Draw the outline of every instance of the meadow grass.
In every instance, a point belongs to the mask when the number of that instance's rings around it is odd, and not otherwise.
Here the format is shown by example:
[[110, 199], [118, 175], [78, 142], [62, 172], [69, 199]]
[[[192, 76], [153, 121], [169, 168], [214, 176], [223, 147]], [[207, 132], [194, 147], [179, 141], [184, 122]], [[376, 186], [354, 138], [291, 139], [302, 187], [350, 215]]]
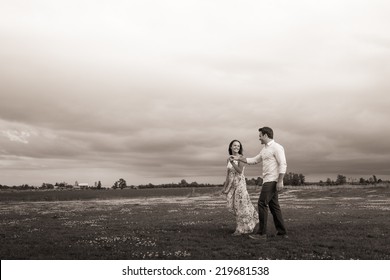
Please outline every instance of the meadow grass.
[[[389, 217], [390, 205], [390, 189], [385, 187], [289, 188], [279, 196], [285, 221], [289, 234], [289, 239], [270, 239], [266, 242], [261, 242], [250, 239], [247, 235], [235, 237], [231, 235], [235, 229], [234, 216], [227, 211], [224, 197], [219, 195], [221, 187], [213, 188], [178, 189], [118, 190], [90, 191], [29, 191], [29, 194], [17, 192], [8, 193], [8, 197], [1, 193], [0, 206], [0, 255], [1, 259], [142, 259], [301, 259], [390, 259]], [[248, 187], [252, 201], [256, 206], [260, 187]], [[276, 233], [271, 217], [268, 224], [270, 233]]]

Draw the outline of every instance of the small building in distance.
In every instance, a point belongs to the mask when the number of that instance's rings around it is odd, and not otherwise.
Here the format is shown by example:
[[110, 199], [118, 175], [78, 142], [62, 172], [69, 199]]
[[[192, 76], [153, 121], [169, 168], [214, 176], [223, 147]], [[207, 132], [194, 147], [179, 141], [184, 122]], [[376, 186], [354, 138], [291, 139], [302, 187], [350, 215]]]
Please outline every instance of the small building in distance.
[[89, 184], [87, 183], [78, 183], [76, 180], [74, 187], [76, 189], [84, 189], [89, 188]]
[[79, 187], [82, 189], [89, 188], [89, 184], [87, 183], [79, 183]]

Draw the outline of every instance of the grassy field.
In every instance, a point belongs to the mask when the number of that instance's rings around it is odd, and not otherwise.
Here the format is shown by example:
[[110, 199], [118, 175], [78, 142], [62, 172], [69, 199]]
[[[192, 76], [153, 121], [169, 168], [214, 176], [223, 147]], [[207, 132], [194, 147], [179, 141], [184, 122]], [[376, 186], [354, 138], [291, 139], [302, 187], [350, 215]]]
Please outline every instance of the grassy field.
[[[390, 187], [344, 187], [288, 187], [286, 191], [280, 195], [280, 201], [289, 236], [286, 240], [270, 239], [266, 242], [255, 241], [245, 236], [231, 236], [235, 228], [235, 219], [225, 208], [225, 200], [219, 193], [221, 188], [122, 190], [108, 190], [94, 191], [90, 190], [38, 191], [5, 191], [0, 193], [0, 259], [7, 259], [139, 259], [303, 259], [390, 259], [390, 239], [389, 235], [390, 223]], [[251, 187], [249, 191], [253, 202], [256, 206], [260, 187]], [[275, 231], [271, 217], [269, 223], [270, 234]]]

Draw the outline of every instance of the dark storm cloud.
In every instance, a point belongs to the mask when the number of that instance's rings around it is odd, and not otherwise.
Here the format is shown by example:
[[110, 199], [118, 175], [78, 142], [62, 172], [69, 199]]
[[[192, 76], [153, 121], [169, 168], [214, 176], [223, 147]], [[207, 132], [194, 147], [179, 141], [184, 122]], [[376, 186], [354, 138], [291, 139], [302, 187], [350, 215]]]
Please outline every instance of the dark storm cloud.
[[[0, 115], [0, 170], [3, 183], [23, 183], [56, 180], [102, 180], [112, 182], [123, 176], [131, 183], [167, 182], [181, 178], [218, 182], [224, 179], [228, 143], [235, 138], [243, 143], [246, 156], [255, 156], [261, 148], [256, 130], [263, 125], [274, 127], [276, 140], [285, 146], [289, 170], [307, 175], [336, 173], [355, 174], [379, 174], [389, 176], [389, 110], [390, 40], [388, 29], [390, 22], [386, 13], [388, 3], [381, 1], [327, 1], [326, 5], [317, 3], [281, 1], [277, 3], [250, 1], [247, 6], [238, 7], [224, 1], [212, 4], [173, 1], [168, 3], [153, 2], [160, 7], [156, 13], [147, 3], [139, 2], [134, 6], [123, 2], [114, 7], [98, 1], [92, 8], [86, 1], [69, 1], [67, 5], [56, 2], [38, 2], [31, 6], [9, 1], [0, 12], [0, 33], [3, 39], [0, 49]], [[247, 167], [247, 176], [259, 176], [259, 167]], [[217, 9], [213, 13], [209, 5]]]

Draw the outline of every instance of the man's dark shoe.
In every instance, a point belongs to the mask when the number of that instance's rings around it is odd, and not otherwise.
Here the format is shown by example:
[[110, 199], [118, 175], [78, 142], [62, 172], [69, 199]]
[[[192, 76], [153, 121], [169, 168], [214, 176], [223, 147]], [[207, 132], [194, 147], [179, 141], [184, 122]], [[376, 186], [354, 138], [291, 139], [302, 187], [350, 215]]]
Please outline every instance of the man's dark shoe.
[[288, 238], [287, 234], [275, 233], [277, 234], [271, 234], [267, 235], [267, 238], [274, 239], [288, 239]]
[[251, 234], [248, 236], [252, 239], [262, 241], [266, 241], [267, 239], [267, 237], [264, 233], [263, 235], [257, 234]]
[[288, 239], [289, 238], [287, 234], [285, 233], [279, 233], [279, 231], [276, 235], [276, 237], [284, 239]]

